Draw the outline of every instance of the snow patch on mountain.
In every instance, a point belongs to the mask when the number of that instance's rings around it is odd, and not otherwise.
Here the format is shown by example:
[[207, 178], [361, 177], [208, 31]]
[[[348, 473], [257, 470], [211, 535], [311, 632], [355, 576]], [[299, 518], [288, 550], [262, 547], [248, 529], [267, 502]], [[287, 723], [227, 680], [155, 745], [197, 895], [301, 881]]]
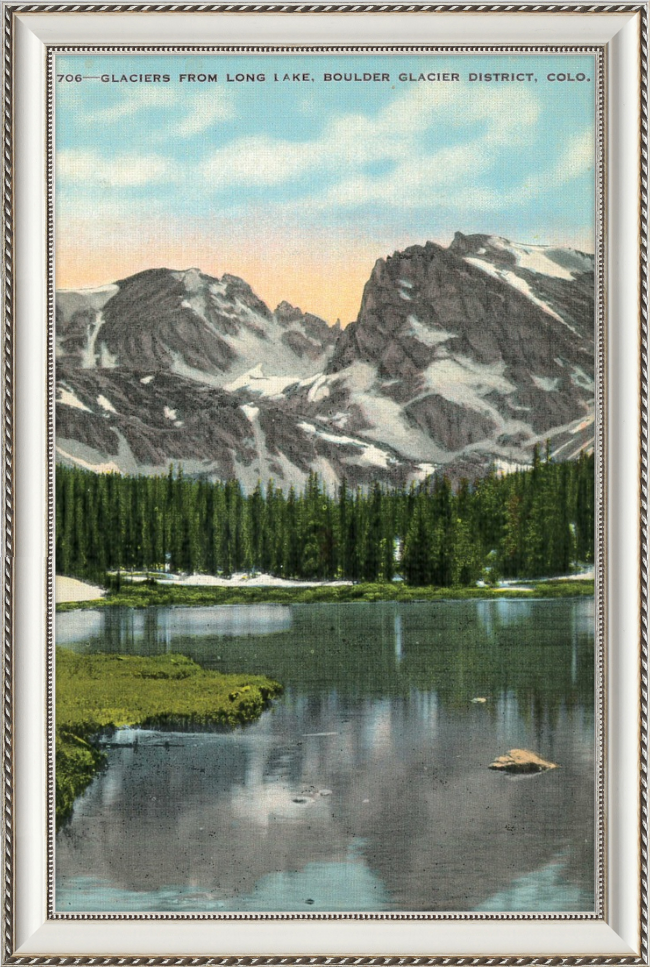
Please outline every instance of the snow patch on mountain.
[[307, 394], [307, 399], [311, 402], [316, 402], [330, 396], [330, 389], [328, 383], [328, 377], [323, 374], [319, 374], [313, 382]]
[[391, 463], [397, 462], [384, 451], [373, 445], [368, 445], [363, 448], [359, 461], [362, 464], [370, 465], [387, 469]]
[[223, 375], [219, 375], [215, 373], [208, 372], [188, 364], [179, 352], [170, 352], [172, 363], [170, 368], [171, 372], [182, 377], [217, 388], [223, 387], [224, 383]]
[[259, 416], [259, 408], [255, 406], [249, 404], [245, 404], [240, 407], [242, 411], [251, 423], [255, 422]]
[[233, 381], [224, 385], [224, 389], [230, 392], [235, 392], [239, 390], [244, 390], [263, 397], [274, 397], [280, 395], [289, 387], [299, 382], [299, 378], [295, 376], [265, 376], [262, 363], [260, 363]]
[[493, 405], [486, 402], [484, 397], [491, 393], [503, 395], [514, 393], [517, 388], [504, 377], [505, 364], [501, 361], [490, 364], [480, 364], [467, 357], [457, 356], [454, 358], [436, 359], [426, 369], [424, 373], [428, 390], [435, 392], [451, 402], [483, 412], [493, 413], [495, 409]]
[[314, 425], [303, 421], [297, 424], [299, 428], [308, 434], [317, 436], [321, 439], [334, 444], [344, 446], [352, 446], [362, 448], [366, 448], [370, 445], [358, 439], [343, 435], [336, 435], [329, 433]]
[[571, 380], [577, 386], [588, 391], [593, 392], [595, 386], [594, 379], [584, 372], [584, 371], [580, 366], [574, 365], [572, 369]]
[[340, 446], [350, 446], [355, 448], [359, 451], [355, 458], [360, 464], [374, 466], [386, 469], [397, 463], [396, 458], [384, 450], [362, 439], [341, 435], [331, 434], [312, 424], [305, 422], [301, 422], [297, 426], [308, 434], [313, 435], [327, 442]]
[[56, 399], [57, 403], [78, 409], [87, 412], [92, 412], [73, 392], [60, 385], [57, 389]]
[[560, 381], [558, 376], [557, 378], [538, 376], [531, 373], [531, 378], [535, 386], [544, 391], [549, 392], [556, 391]]
[[99, 332], [104, 322], [102, 310], [98, 310], [92, 323], [88, 328], [87, 335], [87, 342], [81, 354], [81, 362], [82, 368], [94, 368], [97, 363], [96, 343]]
[[106, 369], [110, 369], [117, 368], [118, 362], [117, 355], [112, 354], [104, 342], [101, 342], [98, 350], [97, 364], [99, 368]]
[[394, 400], [380, 393], [382, 384], [376, 381], [376, 370], [368, 363], [357, 362], [329, 377], [333, 393], [343, 389], [349, 394], [350, 401], [361, 412], [364, 423], [363, 438], [386, 445], [407, 459], [418, 461], [423, 459], [437, 463], [445, 462], [446, 452], [423, 431], [408, 419], [402, 406]]
[[456, 334], [451, 333], [439, 328], [433, 328], [422, 323], [416, 316], [411, 314], [407, 319], [408, 326], [413, 335], [417, 338], [419, 342], [428, 347], [435, 346], [456, 337]]
[[493, 248], [511, 254], [515, 259], [517, 266], [528, 271], [568, 281], [573, 281], [576, 274], [593, 271], [593, 258], [581, 252], [571, 249], [554, 249], [548, 246], [532, 245], [513, 243], [504, 238], [496, 236], [489, 236], [489, 242]]
[[112, 413], [117, 413], [117, 411], [113, 405], [104, 395], [100, 394], [97, 398], [97, 403], [106, 411]]
[[114, 461], [95, 463], [91, 463], [66, 451], [63, 447], [57, 445], [56, 450], [60, 457], [81, 468], [92, 471], [96, 473], [122, 473], [121, 468]]
[[433, 464], [427, 463], [419, 463], [417, 469], [416, 476], [420, 479], [425, 479], [435, 474], [437, 468]]
[[[273, 321], [263, 319], [241, 304], [239, 310], [231, 312], [231, 318], [238, 328], [236, 332], [218, 335], [232, 349], [234, 357], [225, 373], [209, 372], [192, 365], [178, 352], [172, 353], [172, 370], [180, 375], [208, 385], [222, 387], [228, 391], [249, 390], [261, 396], [274, 396], [285, 391], [289, 386], [306, 378], [315, 378], [321, 373], [329, 355], [324, 351], [314, 359], [300, 357], [281, 338], [288, 332]], [[270, 359], [273, 375], [265, 376], [265, 368], [270, 365], [259, 361]], [[313, 340], [303, 337], [305, 342], [318, 346]]]
[[320, 419], [326, 420], [329, 425], [341, 430], [344, 430], [350, 418], [350, 414], [343, 412], [337, 412], [331, 416], [325, 417], [321, 417]]
[[595, 417], [592, 414], [583, 420], [579, 422], [569, 431], [573, 434], [587, 430], [588, 430], [593, 426]]
[[194, 267], [185, 270], [177, 271], [172, 271], [172, 277], [183, 283], [188, 292], [194, 292], [200, 290], [203, 286], [201, 269]]
[[503, 280], [521, 293], [532, 302], [559, 322], [567, 326], [575, 334], [575, 329], [553, 310], [551, 306], [536, 295], [526, 280], [511, 270], [497, 267], [490, 262], [480, 258], [467, 256], [464, 261], [482, 270], [492, 277]]

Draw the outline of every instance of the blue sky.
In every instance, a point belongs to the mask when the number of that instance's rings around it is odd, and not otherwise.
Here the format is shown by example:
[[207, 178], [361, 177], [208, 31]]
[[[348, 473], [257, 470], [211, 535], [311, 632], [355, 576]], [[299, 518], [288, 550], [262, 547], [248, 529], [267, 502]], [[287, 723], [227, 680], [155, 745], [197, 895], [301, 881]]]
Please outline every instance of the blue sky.
[[[101, 284], [151, 266], [198, 267], [211, 274], [230, 272], [244, 277], [272, 307], [283, 297], [332, 321], [353, 319], [374, 260], [404, 246], [431, 240], [448, 243], [455, 230], [503, 235], [515, 241], [567, 245], [593, 252], [594, 186], [594, 62], [589, 56], [413, 55], [186, 55], [58, 56], [55, 73], [94, 79], [56, 82], [56, 133], [57, 285], [68, 287]], [[469, 73], [533, 73], [531, 82], [470, 82]], [[390, 74], [389, 82], [325, 82], [325, 73]], [[170, 75], [170, 83], [102, 82], [97, 76]], [[399, 81], [399, 74], [458, 73], [461, 81]], [[549, 81], [548, 73], [583, 74], [590, 81]], [[179, 75], [218, 74], [218, 82], [190, 83]], [[227, 82], [237, 74], [265, 74], [265, 81]], [[287, 73], [309, 74], [309, 81], [274, 81]]]

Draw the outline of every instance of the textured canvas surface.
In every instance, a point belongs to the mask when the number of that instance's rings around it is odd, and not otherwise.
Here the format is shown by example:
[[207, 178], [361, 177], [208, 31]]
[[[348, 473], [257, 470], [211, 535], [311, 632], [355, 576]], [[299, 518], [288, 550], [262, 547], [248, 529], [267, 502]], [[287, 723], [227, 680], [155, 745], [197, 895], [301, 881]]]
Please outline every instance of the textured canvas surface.
[[55, 65], [56, 299], [57, 784], [57, 912], [594, 912], [594, 438], [595, 58], [581, 53], [135, 53], [58, 54]]

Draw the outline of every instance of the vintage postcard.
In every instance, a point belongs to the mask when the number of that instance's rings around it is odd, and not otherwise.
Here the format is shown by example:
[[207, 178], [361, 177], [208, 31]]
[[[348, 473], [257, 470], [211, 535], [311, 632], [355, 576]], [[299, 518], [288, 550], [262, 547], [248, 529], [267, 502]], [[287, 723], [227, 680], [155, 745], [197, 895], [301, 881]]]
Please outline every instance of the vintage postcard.
[[592, 48], [565, 51], [385, 50], [108, 52], [90, 49], [52, 56], [56, 319], [56, 766], [55, 913], [392, 913], [599, 913], [594, 589], [595, 477], [602, 455], [595, 429], [597, 114], [601, 56]]

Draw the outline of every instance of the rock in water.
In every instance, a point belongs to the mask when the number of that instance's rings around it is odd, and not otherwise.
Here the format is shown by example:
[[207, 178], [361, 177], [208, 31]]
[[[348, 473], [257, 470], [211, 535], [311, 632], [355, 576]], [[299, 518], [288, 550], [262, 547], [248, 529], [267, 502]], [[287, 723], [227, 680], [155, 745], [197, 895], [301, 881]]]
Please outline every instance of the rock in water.
[[557, 764], [545, 760], [530, 750], [520, 749], [512, 749], [507, 753], [498, 757], [494, 762], [490, 764], [489, 768], [495, 770], [518, 774], [527, 774], [543, 772], [553, 769], [558, 768]]

